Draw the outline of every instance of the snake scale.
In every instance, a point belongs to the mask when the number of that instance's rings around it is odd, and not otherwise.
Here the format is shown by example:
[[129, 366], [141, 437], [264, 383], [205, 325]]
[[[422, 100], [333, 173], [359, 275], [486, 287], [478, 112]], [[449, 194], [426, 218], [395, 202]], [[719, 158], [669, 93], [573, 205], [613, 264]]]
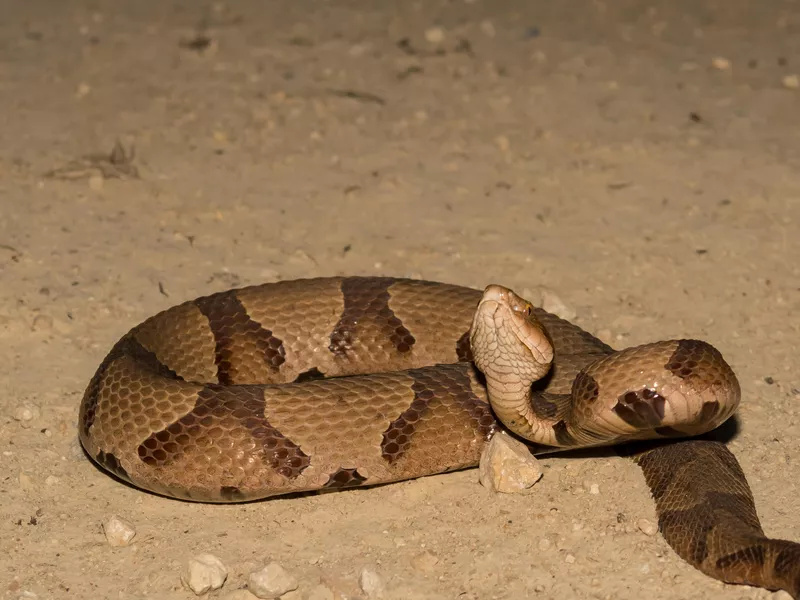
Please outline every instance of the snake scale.
[[[684, 437], [706, 431], [728, 418], [739, 402], [739, 384], [718, 350], [698, 340], [676, 340], [616, 351], [576, 326], [529, 304], [512, 294], [506, 296], [442, 283], [384, 277], [334, 277], [287, 281], [220, 292], [169, 308], [132, 329], [117, 342], [89, 382], [79, 412], [80, 439], [88, 455], [105, 470], [137, 487], [170, 497], [207, 502], [237, 502], [301, 491], [368, 486], [475, 466], [487, 441], [503, 426], [531, 440], [532, 452], [611, 444], [632, 439]], [[736, 459], [721, 442], [679, 438], [634, 454], [655, 500], [661, 534], [680, 557], [714, 579], [786, 591], [800, 599], [800, 544], [764, 536], [746, 479]], [[548, 368], [519, 377], [520, 361], [515, 356], [473, 361], [473, 350], [496, 350], [500, 343], [518, 352], [538, 353]], [[502, 312], [506, 321], [522, 325], [514, 338], [490, 328]]]

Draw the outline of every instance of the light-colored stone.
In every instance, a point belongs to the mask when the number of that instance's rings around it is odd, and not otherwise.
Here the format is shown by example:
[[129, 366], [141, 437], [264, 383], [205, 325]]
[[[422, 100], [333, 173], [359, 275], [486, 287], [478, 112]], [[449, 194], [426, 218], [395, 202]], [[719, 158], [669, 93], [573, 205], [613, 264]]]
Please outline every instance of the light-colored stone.
[[479, 471], [479, 478], [482, 485], [495, 492], [510, 493], [518, 493], [530, 489], [542, 476], [542, 471], [537, 460], [524, 444], [512, 438], [503, 432], [499, 432], [492, 439], [483, 452], [480, 462]]
[[440, 27], [431, 27], [425, 31], [425, 39], [430, 43], [435, 44], [439, 44], [443, 42], [445, 38], [445, 31]]
[[287, 572], [280, 564], [273, 562], [261, 569], [251, 573], [248, 580], [248, 589], [259, 598], [264, 599], [272, 599], [279, 598], [286, 593], [297, 589], [299, 585], [297, 579]]
[[13, 418], [17, 421], [24, 423], [27, 423], [36, 419], [40, 416], [40, 408], [34, 404], [28, 403], [24, 403], [17, 406], [14, 411]]
[[181, 575], [181, 580], [184, 585], [190, 589], [197, 595], [201, 595], [213, 590], [221, 588], [226, 581], [228, 572], [227, 567], [223, 564], [219, 558], [211, 554], [206, 553], [195, 556], [189, 560]]
[[654, 536], [658, 531], [657, 525], [646, 519], [642, 518], [636, 522], [638, 529], [648, 536]]
[[727, 59], [723, 57], [716, 57], [712, 59], [712, 65], [715, 69], [722, 70], [726, 71], [731, 69], [731, 62]]
[[382, 579], [376, 571], [370, 567], [363, 567], [359, 574], [359, 584], [363, 592], [371, 599], [378, 599], [383, 598], [385, 591], [385, 587]]
[[790, 89], [800, 89], [800, 77], [796, 74], [790, 74], [792, 75], [787, 75], [782, 78], [782, 84], [785, 88]]
[[132, 523], [116, 515], [112, 515], [102, 523], [102, 528], [109, 546], [120, 547], [128, 546], [132, 541], [136, 535], [136, 530]]

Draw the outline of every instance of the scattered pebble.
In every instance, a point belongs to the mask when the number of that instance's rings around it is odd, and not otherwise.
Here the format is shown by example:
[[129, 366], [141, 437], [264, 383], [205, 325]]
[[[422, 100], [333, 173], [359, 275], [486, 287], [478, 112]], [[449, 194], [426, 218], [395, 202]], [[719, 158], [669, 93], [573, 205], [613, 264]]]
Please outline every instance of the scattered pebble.
[[559, 317], [566, 320], [572, 320], [578, 315], [575, 309], [564, 301], [556, 294], [550, 290], [542, 290], [542, 308], [546, 311]]
[[101, 192], [104, 187], [104, 177], [101, 175], [96, 173], [89, 176], [88, 181], [88, 185], [91, 190], [95, 192]]
[[334, 592], [324, 585], [320, 584], [315, 587], [309, 592], [307, 600], [335, 600]]
[[589, 487], [589, 493], [593, 495], [597, 495], [600, 493], [599, 484], [595, 483], [592, 483]]
[[552, 542], [547, 538], [541, 538], [538, 543], [538, 549], [541, 551], [546, 551], [550, 549], [552, 545]]
[[723, 57], [714, 57], [711, 63], [714, 68], [720, 70], [731, 70], [731, 62], [727, 59]]
[[646, 519], [643, 518], [638, 520], [636, 524], [639, 530], [645, 534], [649, 536], [654, 536], [658, 531], [657, 525]]
[[75, 93], [75, 97], [79, 99], [84, 97], [88, 95], [91, 91], [91, 86], [84, 82], [83, 82], [78, 85]]
[[430, 43], [435, 44], [439, 44], [443, 42], [445, 37], [445, 31], [440, 27], [433, 27], [425, 30], [425, 39]]
[[58, 484], [60, 480], [57, 476], [49, 475], [45, 480], [44, 484], [50, 486]]
[[505, 153], [509, 151], [510, 147], [510, 142], [508, 138], [504, 135], [500, 135], [494, 138], [494, 142], [501, 152]]
[[571, 564], [575, 563], [576, 559], [574, 555], [570, 554], [567, 554], [565, 558], [565, 562], [569, 564]]
[[181, 575], [181, 580], [184, 585], [189, 588], [197, 595], [202, 595], [209, 591], [218, 589], [222, 587], [227, 578], [228, 571], [226, 566], [215, 556], [211, 554], [200, 554], [190, 559], [187, 564]]
[[530, 488], [543, 476], [538, 462], [525, 445], [504, 433], [500, 432], [494, 436], [483, 452], [480, 460], [479, 473], [480, 483], [492, 491], [506, 493], [517, 493]]
[[36, 487], [35, 483], [31, 477], [27, 474], [21, 471], [18, 476], [18, 481], [20, 489], [24, 491], [33, 491]]
[[362, 590], [366, 594], [368, 598], [382, 598], [385, 590], [383, 581], [376, 571], [369, 567], [363, 567], [360, 572], [359, 577], [359, 584]]
[[107, 540], [108, 544], [115, 547], [123, 547], [129, 545], [136, 535], [136, 531], [133, 525], [129, 522], [115, 515], [111, 515], [102, 525], [102, 528]]
[[428, 551], [418, 554], [412, 558], [411, 562], [414, 569], [423, 572], [429, 572], [433, 571], [439, 560], [435, 555]]
[[38, 418], [41, 414], [38, 406], [28, 403], [17, 406], [14, 412], [13, 417], [15, 420], [21, 422], [25, 426], [30, 426], [30, 422]]
[[490, 38], [494, 38], [496, 34], [496, 30], [494, 25], [493, 25], [492, 21], [488, 20], [483, 20], [480, 24], [480, 28], [483, 34]]
[[782, 83], [785, 88], [790, 89], [796, 89], [800, 88], [800, 77], [796, 74], [790, 74], [792, 75], [787, 75], [782, 78]]
[[287, 572], [280, 564], [274, 562], [261, 569], [250, 574], [248, 581], [248, 589], [259, 598], [264, 599], [273, 599], [278, 598], [285, 594], [298, 588], [298, 583], [297, 579]]

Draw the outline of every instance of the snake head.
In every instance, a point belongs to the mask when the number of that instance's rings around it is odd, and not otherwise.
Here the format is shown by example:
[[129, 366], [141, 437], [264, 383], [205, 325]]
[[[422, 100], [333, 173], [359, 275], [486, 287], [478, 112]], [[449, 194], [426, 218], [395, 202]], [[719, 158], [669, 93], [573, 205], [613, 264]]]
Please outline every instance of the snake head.
[[470, 342], [475, 364], [487, 377], [507, 380], [510, 376], [534, 381], [544, 376], [550, 369], [554, 355], [552, 342], [546, 330], [536, 317], [531, 303], [519, 296], [511, 290], [499, 285], [490, 285], [485, 288], [483, 296], [475, 312], [470, 333]]

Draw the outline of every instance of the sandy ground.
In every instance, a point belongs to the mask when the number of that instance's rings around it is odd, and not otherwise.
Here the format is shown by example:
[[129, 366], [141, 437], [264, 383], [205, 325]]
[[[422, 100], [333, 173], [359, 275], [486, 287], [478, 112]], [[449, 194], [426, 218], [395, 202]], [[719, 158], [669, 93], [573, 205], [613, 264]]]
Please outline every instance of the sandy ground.
[[[730, 444], [746, 471], [767, 533], [800, 540], [800, 487], [798, 334], [800, 330], [800, 174], [800, 89], [800, 9], [796, 2], [699, 1], [429, 2], [154, 2], [0, 0], [0, 598], [189, 598], [178, 577], [188, 557], [211, 551], [231, 568], [220, 598], [245, 585], [249, 571], [274, 559], [300, 580], [299, 599], [320, 582], [347, 599], [361, 597], [356, 574], [366, 564], [381, 574], [388, 599], [638, 598], [769, 598], [769, 592], [714, 582], [682, 562], [658, 535], [649, 537], [635, 526], [640, 519], [655, 521], [654, 507], [637, 466], [613, 456], [545, 460], [545, 476], [532, 496], [493, 496], [478, 484], [473, 470], [372, 489], [230, 506], [197, 505], [156, 497], [119, 484], [94, 467], [79, 450], [75, 427], [78, 402], [92, 373], [115, 340], [147, 315], [185, 299], [242, 284], [329, 274], [407, 275], [480, 287], [493, 281], [537, 294], [546, 286], [575, 309], [577, 322], [618, 347], [671, 337], [700, 337], [717, 345], [737, 370], [744, 390], [739, 433]], [[109, 548], [99, 524], [112, 513], [132, 521], [138, 532], [134, 545]], [[108, 160], [117, 139], [127, 151]]]

